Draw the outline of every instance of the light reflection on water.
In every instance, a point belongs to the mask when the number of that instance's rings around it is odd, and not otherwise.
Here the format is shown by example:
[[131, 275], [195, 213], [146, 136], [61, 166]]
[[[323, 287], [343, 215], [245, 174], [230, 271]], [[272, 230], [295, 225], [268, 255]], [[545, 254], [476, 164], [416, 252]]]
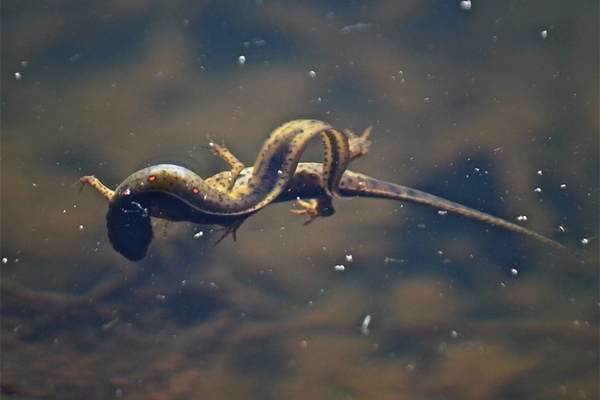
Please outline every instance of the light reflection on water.
[[[285, 3], [249, 1], [237, 6], [183, 3], [153, 6], [136, 1], [77, 6], [53, 3], [34, 7], [21, 3], [3, 4], [2, 71], [2, 391], [9, 398], [241, 398], [408, 399], [597, 398], [598, 347], [597, 242], [598, 229], [598, 79], [597, 4], [593, 2], [473, 2], [468, 10], [458, 2], [387, 2]], [[273, 205], [249, 219], [239, 231], [239, 241], [212, 246], [216, 233], [184, 224], [157, 225], [149, 258], [131, 265], [112, 250], [105, 237], [105, 203], [91, 192], [77, 193], [78, 176], [93, 173], [113, 186], [147, 161], [179, 154], [183, 163], [195, 158], [195, 168], [205, 177], [225, 167], [203, 147], [210, 137], [222, 140], [249, 166], [268, 133], [281, 122], [298, 117], [319, 117], [341, 128], [374, 126], [372, 153], [352, 164], [352, 169], [425, 190], [507, 218], [523, 224], [583, 251], [583, 258], [566, 257], [523, 238], [433, 210], [377, 200], [336, 201], [336, 215], [305, 227], [286, 211], [290, 205]], [[305, 159], [321, 157], [317, 145]]]

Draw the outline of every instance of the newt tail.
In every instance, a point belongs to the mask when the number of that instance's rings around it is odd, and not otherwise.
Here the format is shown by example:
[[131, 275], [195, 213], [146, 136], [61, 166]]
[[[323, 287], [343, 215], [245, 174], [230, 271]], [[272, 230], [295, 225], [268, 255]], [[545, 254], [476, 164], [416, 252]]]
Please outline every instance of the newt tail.
[[[423, 191], [397, 184], [376, 179], [363, 174], [357, 173], [351, 171], [347, 171], [340, 184], [340, 192], [342, 196], [355, 197], [367, 197], [411, 202], [424, 205], [463, 216], [472, 219], [477, 220], [534, 238], [540, 242], [560, 250], [567, 250], [563, 245], [538, 233], [524, 227], [492, 215]], [[350, 184], [349, 181], [354, 182], [359, 182], [356, 184]]]

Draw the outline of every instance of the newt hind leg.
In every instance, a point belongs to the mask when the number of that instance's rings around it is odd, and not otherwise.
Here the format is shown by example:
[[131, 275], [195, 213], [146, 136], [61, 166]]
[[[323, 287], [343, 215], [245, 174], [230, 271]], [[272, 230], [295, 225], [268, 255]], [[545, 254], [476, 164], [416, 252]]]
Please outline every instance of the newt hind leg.
[[230, 192], [241, 172], [245, 167], [243, 163], [238, 160], [224, 145], [220, 145], [211, 140], [209, 143], [209, 147], [212, 153], [220, 158], [228, 164], [231, 168], [231, 170], [226, 172], [217, 174], [211, 177], [206, 180], [209, 184]]
[[331, 198], [327, 196], [323, 196], [316, 199], [303, 200], [299, 199], [296, 201], [296, 205], [300, 208], [291, 209], [290, 212], [297, 215], [307, 215], [308, 219], [304, 223], [305, 226], [313, 222], [317, 217], [327, 217], [333, 215], [335, 212]]
[[368, 139], [370, 135], [372, 130], [372, 126], [370, 126], [366, 129], [365, 129], [361, 135], [357, 135], [352, 131], [348, 129], [344, 131], [349, 138], [350, 156], [351, 161], [368, 153], [370, 149], [371, 141]]
[[79, 182], [80, 192], [87, 185], [91, 186], [95, 190], [108, 200], [112, 199], [114, 195], [114, 191], [106, 186], [98, 179], [94, 176], [84, 176], [80, 178]]

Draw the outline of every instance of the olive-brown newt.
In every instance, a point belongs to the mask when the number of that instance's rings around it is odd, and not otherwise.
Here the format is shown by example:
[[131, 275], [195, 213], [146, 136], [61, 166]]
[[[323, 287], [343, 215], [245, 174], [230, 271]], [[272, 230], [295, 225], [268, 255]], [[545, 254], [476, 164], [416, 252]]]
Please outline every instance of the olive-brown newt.
[[[107, 218], [108, 236], [114, 248], [128, 259], [136, 261], [144, 257], [153, 236], [150, 217], [173, 221], [187, 221], [199, 224], [220, 225], [226, 229], [219, 241], [230, 234], [236, 239], [236, 231], [247, 218], [271, 203], [295, 200], [299, 208], [290, 210], [294, 213], [308, 216], [306, 225], [316, 218], [330, 216], [335, 212], [331, 200], [338, 197], [365, 197], [414, 202], [457, 214], [531, 237], [556, 248], [564, 248], [559, 243], [514, 223], [422, 191], [380, 180], [345, 169], [352, 160], [369, 152], [370, 127], [360, 137], [349, 131], [339, 131], [325, 122], [314, 120], [294, 120], [286, 123], [274, 130], [264, 144], [253, 166], [247, 168], [224, 146], [209, 142], [209, 149], [230, 165], [231, 170], [221, 172], [205, 180], [187, 168], [171, 164], [159, 164], [142, 169], [130, 175], [113, 191], [93, 176], [85, 176], [80, 179], [81, 186], [90, 185], [110, 201]], [[310, 139], [321, 135], [325, 150], [323, 163], [298, 162]]]

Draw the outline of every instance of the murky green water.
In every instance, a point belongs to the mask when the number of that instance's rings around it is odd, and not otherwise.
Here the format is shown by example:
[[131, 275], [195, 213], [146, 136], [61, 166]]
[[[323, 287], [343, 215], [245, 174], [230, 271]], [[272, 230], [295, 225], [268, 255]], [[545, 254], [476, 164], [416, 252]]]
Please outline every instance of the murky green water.
[[[108, 2], [2, 1], [1, 179], [1, 368], [2, 398], [43, 399], [598, 399], [598, 67], [598, 5], [596, 1], [472, 1], [469, 11], [457, 1], [336, 1], [146, 2], [133, 0]], [[579, 259], [499, 229], [416, 206], [369, 199], [336, 201], [336, 215], [304, 227], [300, 219], [288, 213], [291, 204], [269, 206], [241, 226], [238, 241], [211, 245], [218, 236], [207, 227], [157, 223], [155, 240], [146, 259], [134, 265], [113, 251], [105, 235], [106, 202], [90, 191], [79, 192], [75, 184], [81, 175], [94, 174], [112, 186], [143, 165], [168, 160], [188, 166], [206, 177], [226, 167], [206, 150], [207, 136], [223, 141], [249, 166], [270, 130], [286, 120], [311, 117], [359, 131], [373, 124], [372, 153], [352, 164], [354, 170], [429, 191], [512, 220], [525, 215], [527, 226], [581, 251]], [[320, 159], [318, 144], [303, 159]]]

